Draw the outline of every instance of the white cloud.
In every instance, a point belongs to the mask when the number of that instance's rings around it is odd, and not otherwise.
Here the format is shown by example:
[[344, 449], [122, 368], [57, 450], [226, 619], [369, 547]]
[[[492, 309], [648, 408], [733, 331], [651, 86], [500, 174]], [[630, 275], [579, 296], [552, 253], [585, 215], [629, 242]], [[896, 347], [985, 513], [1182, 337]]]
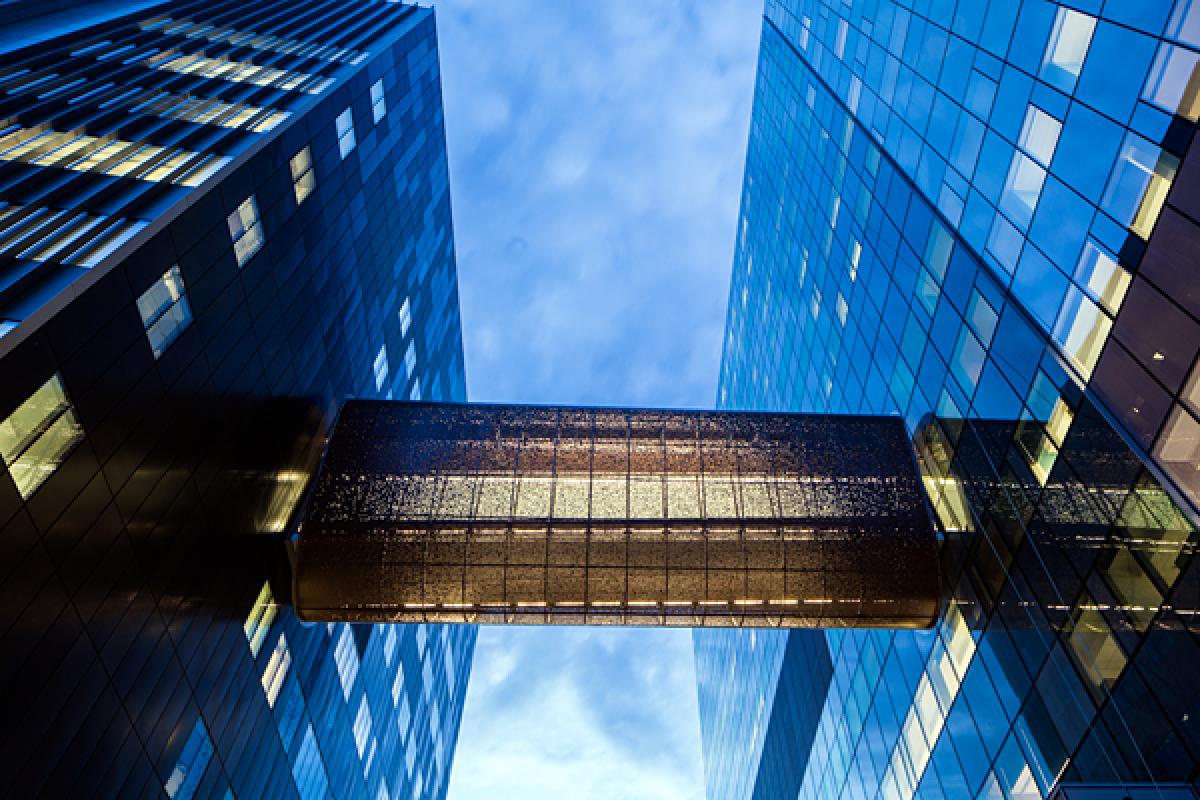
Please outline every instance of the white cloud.
[[[470, 398], [478, 400], [707, 407], [714, 401], [761, 14], [758, 0], [570, 0], [438, 0], [437, 7]], [[507, 245], [517, 237], [528, 244], [517, 255]]]
[[682, 630], [547, 628], [481, 629], [448, 800], [471, 800], [475, 798], [537, 800], [570, 797], [574, 800], [692, 800], [703, 796], [695, 686], [691, 663], [690, 634]]

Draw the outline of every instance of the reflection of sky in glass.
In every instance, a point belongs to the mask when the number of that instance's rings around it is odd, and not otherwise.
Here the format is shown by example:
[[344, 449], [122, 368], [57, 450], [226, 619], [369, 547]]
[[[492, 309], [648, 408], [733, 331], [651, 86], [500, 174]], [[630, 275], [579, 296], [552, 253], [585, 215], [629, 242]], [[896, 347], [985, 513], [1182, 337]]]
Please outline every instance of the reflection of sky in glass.
[[[436, 0], [469, 390], [471, 400], [645, 406], [711, 407], [714, 401], [762, 9], [757, 0], [611, 0], [601, 3], [554, 0]], [[699, 798], [703, 793], [691, 643], [686, 630], [482, 629], [449, 797]]]

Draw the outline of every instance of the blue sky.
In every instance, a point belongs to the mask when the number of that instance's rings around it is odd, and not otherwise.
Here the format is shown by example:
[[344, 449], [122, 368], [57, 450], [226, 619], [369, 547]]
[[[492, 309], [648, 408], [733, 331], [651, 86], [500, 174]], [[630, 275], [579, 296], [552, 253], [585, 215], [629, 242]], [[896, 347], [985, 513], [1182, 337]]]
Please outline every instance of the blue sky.
[[[762, 0], [436, 0], [469, 394], [470, 400], [708, 408], [714, 403], [761, 18]], [[704, 796], [690, 634], [671, 629], [482, 628], [450, 790], [450, 800], [572, 798], [698, 798]]]

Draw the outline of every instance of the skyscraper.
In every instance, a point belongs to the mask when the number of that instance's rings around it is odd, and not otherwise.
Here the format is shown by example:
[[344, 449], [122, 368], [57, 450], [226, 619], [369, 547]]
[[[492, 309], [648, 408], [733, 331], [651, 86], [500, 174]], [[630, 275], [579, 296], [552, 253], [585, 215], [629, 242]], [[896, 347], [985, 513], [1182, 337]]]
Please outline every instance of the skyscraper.
[[305, 625], [278, 599], [288, 594], [283, 542], [338, 405], [344, 397], [463, 400], [465, 389], [434, 18], [432, 10], [374, 0], [5, 4], [0, 39], [0, 607], [0, 777], [12, 796], [428, 798], [445, 794], [474, 644], [473, 627]]
[[[1200, 4], [1191, 2], [830, 2], [826, 0], [767, 0], [719, 390], [722, 408], [901, 414], [908, 426], [942, 536], [943, 618], [933, 632], [696, 632], [695, 645], [710, 797], [886, 798], [1190, 797], [1200, 762], [1200, 685], [1183, 674], [1197, 657], [1198, 562], [1193, 558], [1200, 455], [1200, 329], [1195, 260], [1199, 239], [1194, 152]], [[798, 637], [816, 637], [816, 656], [790, 662], [783, 655]], [[821, 692], [819, 703], [783, 690], [796, 676]], [[767, 753], [788, 752], [787, 767], [770, 764]]]

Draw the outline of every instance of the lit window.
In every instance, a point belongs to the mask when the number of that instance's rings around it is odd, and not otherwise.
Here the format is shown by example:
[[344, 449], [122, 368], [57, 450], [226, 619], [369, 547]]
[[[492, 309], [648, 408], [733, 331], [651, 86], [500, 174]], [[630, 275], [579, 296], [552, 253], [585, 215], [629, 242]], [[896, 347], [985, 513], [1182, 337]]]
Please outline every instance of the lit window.
[[73, 171], [103, 174], [156, 182], [166, 182], [192, 187], [198, 186], [230, 161], [230, 157], [194, 152], [175, 147], [163, 147], [142, 142], [99, 137], [74, 132], [44, 131], [15, 127], [0, 137], [0, 161], [18, 162]]
[[269, 706], [273, 708], [284, 683], [291, 660], [290, 652], [286, 640], [285, 635], [281, 632], [279, 637], [261, 677], [261, 683]]
[[416, 368], [417, 360], [415, 349], [414, 342], [410, 341], [407, 347], [405, 355], [406, 378], [411, 378]]
[[290, 161], [290, 169], [293, 182], [293, 187], [297, 205], [301, 204], [312, 192], [315, 188], [315, 174], [313, 170], [310, 147], [304, 146]]
[[341, 632], [335, 647], [334, 656], [344, 697], [348, 701], [356, 677], [359, 669], [359, 658], [350, 625], [342, 625]]
[[244, 624], [244, 631], [251, 650], [252, 656], [257, 656], [265, 639], [271, 625], [277, 613], [277, 608], [268, 582], [264, 584]]
[[137, 304], [154, 357], [159, 359], [166, 349], [191, 322], [192, 316], [187, 302], [183, 280], [178, 266], [173, 266], [157, 281], [139, 297]]
[[0, 453], [22, 497], [27, 499], [58, 467], [73, 448], [83, 437], [83, 432], [57, 373], [0, 424]]
[[1176, 114], [1194, 122], [1200, 117], [1200, 73], [1197, 69], [1200, 55], [1191, 50], [1163, 42], [1160, 47], [1155, 60], [1148, 74], [1142, 97], [1172, 114]]
[[388, 377], [389, 368], [388, 363], [386, 345], [382, 345], [374, 360], [373, 368], [375, 383], [377, 391], [381, 391]]
[[17, 328], [19, 323], [11, 320], [0, 320], [0, 337], [3, 337]]
[[1073, 91], [1089, 48], [1096, 21], [1093, 17], [1060, 6], [1055, 20], [1041, 67], [1040, 77], [1050, 84], [1068, 93]]
[[390, 666], [398, 641], [395, 626], [389, 625], [384, 627], [383, 640], [383, 652], [386, 666]]
[[1054, 328], [1054, 337], [1069, 359], [1081, 373], [1085, 380], [1089, 379], [1111, 330], [1112, 322], [1088, 297], [1072, 286], [1068, 292], [1066, 300], [1063, 304]]
[[1130, 274], [1110, 255], [1090, 240], [1085, 244], [1075, 271], [1075, 279], [1084, 289], [1108, 311], [1115, 315], [1120, 307], [1130, 283]]
[[345, 159], [355, 147], [356, 141], [353, 122], [352, 109], [348, 108], [336, 118], [336, 129], [340, 154], [342, 159]]
[[295, 71], [276, 69], [240, 61], [232, 61], [217, 57], [209, 58], [200, 53], [178, 55], [174, 49], [156, 54], [142, 62], [145, 66], [179, 74], [196, 74], [204, 77], [232, 82], [279, 88], [288, 91], [303, 91], [309, 94], [319, 94], [332, 83], [332, 79]]
[[402, 336], [406, 336], [410, 328], [412, 319], [411, 314], [411, 308], [410, 299], [406, 297], [398, 313], [401, 325], [401, 330]]
[[1027, 112], [1018, 143], [1022, 149], [1043, 166], [1048, 167], [1052, 159], [1061, 133], [1062, 123], [1039, 108], [1031, 106]]
[[372, 108], [373, 119], [376, 124], [386, 115], [387, 111], [382, 82], [382, 78], [373, 84], [370, 88], [370, 93]]
[[1179, 165], [1178, 158], [1131, 132], [1126, 137], [1102, 201], [1102, 208], [1143, 239], [1148, 239], [1158, 218]]
[[372, 720], [365, 693], [361, 698], [353, 729], [353, 733], [360, 758], [364, 756], [369, 738], [372, 731]]
[[410, 394], [409, 399], [414, 402], [420, 401], [422, 398], [421, 387], [419, 378], [415, 379]]
[[230, 214], [227, 219], [230, 234], [239, 266], [244, 266], [261, 248], [264, 242], [263, 232], [258, 212], [255, 196], [251, 195], [238, 206], [237, 210]]
[[1103, 614], [1099, 611], [1094, 599], [1086, 591], [1080, 601], [1074, 616], [1068, 641], [1071, 651], [1098, 697], [1102, 696], [1101, 688], [1112, 686], [1124, 669], [1127, 659], [1120, 645], [1113, 634]]
[[198, 789], [213, 754], [213, 746], [201, 718], [197, 718], [196, 722], [184, 746], [176, 765], [164, 786], [167, 795], [173, 800], [190, 800]]

